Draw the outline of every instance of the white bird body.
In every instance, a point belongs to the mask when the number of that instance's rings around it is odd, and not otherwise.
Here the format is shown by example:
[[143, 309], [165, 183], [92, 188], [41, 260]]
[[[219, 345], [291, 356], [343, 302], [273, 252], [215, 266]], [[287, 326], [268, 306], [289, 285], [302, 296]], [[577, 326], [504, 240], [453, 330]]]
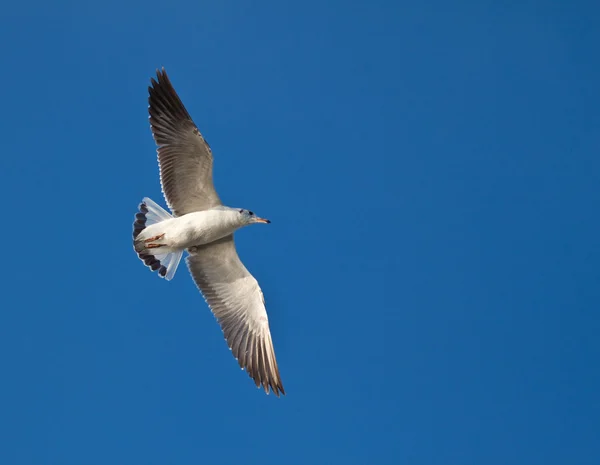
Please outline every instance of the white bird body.
[[[246, 225], [239, 209], [221, 206], [217, 206], [208, 210], [189, 213], [179, 217], [170, 218], [146, 227], [137, 237], [138, 243], [142, 243], [149, 248], [160, 248], [160, 254], [174, 253], [192, 247], [211, 243], [231, 234], [236, 230]], [[146, 243], [148, 239], [153, 239]]]

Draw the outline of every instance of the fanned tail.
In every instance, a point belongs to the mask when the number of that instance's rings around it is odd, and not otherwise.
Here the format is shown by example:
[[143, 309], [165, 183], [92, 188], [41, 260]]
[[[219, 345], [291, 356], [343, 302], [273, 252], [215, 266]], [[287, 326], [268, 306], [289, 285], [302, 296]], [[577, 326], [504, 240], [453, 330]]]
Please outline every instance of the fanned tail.
[[179, 251], [165, 254], [153, 253], [146, 246], [145, 242], [137, 239], [141, 232], [147, 227], [152, 225], [173, 218], [170, 214], [152, 200], [146, 197], [139, 206], [139, 210], [135, 216], [135, 220], [133, 224], [133, 240], [134, 248], [140, 259], [153, 271], [158, 271], [158, 275], [170, 281], [173, 278], [179, 263], [182, 257], [183, 251]]

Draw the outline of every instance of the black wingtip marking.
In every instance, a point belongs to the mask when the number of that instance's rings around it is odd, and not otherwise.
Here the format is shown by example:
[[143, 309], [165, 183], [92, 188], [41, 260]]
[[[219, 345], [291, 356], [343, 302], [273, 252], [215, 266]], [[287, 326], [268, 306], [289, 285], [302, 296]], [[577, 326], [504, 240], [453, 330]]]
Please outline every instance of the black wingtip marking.
[[[165, 128], [162, 126], [165, 121], [171, 122], [167, 125], [172, 127], [172, 123], [192, 125], [190, 127], [195, 127], [191, 117], [174, 88], [163, 66], [162, 70], [157, 69], [156, 78], [151, 78], [148, 90], [148, 109], [154, 136], [162, 140], [162, 136], [154, 134], [157, 130], [160, 135]], [[163, 142], [156, 141], [160, 146]]]

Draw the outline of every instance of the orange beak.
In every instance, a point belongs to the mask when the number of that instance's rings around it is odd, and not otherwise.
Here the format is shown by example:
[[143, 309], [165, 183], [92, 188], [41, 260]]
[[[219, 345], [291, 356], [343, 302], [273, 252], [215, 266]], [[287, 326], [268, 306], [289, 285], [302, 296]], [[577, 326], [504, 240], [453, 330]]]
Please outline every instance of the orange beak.
[[256, 221], [262, 223], [268, 224], [272, 222], [271, 221], [267, 219], [261, 218], [256, 218]]

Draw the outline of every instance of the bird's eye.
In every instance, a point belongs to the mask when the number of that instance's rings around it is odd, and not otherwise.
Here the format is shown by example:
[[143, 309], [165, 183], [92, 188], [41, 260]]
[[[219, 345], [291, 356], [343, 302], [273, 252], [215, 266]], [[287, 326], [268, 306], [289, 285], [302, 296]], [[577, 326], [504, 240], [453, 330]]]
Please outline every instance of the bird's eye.
[[251, 216], [255, 214], [251, 211], [249, 211], [249, 213]]
[[239, 212], [242, 213], [245, 211], [242, 209], [240, 209]]

